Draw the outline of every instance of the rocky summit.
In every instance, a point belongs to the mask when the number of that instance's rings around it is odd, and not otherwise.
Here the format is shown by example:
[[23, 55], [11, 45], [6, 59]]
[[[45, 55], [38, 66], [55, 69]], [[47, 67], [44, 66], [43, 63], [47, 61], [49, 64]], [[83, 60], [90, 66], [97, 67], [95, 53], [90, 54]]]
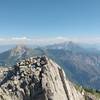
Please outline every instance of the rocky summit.
[[[66, 77], [64, 72], [63, 69], [61, 69], [59, 65], [58, 65], [50, 59], [44, 56], [40, 57], [31, 57], [27, 59], [21, 60], [21, 61], [16, 63], [13, 67], [9, 68], [7, 68], [1, 69], [0, 74], [0, 100], [85, 100], [86, 96], [85, 95], [84, 91], [79, 92], [74, 86]], [[97, 99], [93, 99], [87, 96], [87, 98], [86, 100], [95, 100]]]

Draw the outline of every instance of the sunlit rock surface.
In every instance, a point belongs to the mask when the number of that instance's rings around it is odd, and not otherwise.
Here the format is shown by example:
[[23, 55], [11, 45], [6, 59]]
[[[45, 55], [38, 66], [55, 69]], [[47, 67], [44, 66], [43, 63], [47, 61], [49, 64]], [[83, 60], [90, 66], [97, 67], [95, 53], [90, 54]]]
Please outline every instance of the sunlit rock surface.
[[[66, 78], [65, 74], [63, 70], [64, 69], [61, 69], [59, 65], [58, 65], [50, 59], [44, 56], [45, 57], [32, 57], [28, 59], [23, 60], [17, 63], [13, 68], [7, 69], [2, 69], [0, 76], [3, 76], [1, 77], [0, 78], [1, 82], [0, 83], [0, 100], [85, 100], [84, 93], [80, 93], [79, 91], [75, 89], [74, 85], [67, 79]], [[91, 100], [93, 99], [88, 99]]]

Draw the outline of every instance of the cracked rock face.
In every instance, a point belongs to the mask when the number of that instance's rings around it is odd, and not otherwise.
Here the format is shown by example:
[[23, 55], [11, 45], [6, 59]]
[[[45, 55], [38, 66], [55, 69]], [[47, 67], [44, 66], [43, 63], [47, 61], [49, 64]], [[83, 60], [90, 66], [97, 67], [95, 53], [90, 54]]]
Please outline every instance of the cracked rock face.
[[66, 79], [64, 71], [54, 62], [50, 59], [44, 56], [45, 57], [32, 57], [28, 59], [23, 60], [19, 62], [12, 68], [6, 71], [1, 73], [0, 75], [2, 76], [0, 80], [1, 80], [0, 85], [0, 100], [85, 100], [83, 95], [75, 89], [74, 85], [67, 79]]

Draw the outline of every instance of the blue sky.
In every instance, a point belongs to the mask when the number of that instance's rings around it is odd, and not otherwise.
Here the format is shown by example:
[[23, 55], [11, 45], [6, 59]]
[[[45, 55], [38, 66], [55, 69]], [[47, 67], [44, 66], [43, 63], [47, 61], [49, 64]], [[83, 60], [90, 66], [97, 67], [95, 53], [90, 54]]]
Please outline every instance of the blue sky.
[[23, 37], [33, 38], [47, 37], [45, 38], [52, 37], [99, 37], [100, 35], [100, 0], [0, 0], [0, 37]]

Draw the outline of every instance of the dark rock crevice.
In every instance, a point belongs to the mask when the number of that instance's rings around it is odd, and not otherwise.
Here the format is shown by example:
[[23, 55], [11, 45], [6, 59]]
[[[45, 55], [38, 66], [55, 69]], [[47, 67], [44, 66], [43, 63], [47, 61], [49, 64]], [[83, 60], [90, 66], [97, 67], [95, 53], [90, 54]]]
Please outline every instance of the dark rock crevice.
[[68, 94], [68, 92], [65, 81], [64, 82], [64, 77], [62, 69], [58, 68], [59, 72], [63, 85], [64, 89], [66, 93], [66, 95], [68, 99], [69, 100], [70, 100]]

